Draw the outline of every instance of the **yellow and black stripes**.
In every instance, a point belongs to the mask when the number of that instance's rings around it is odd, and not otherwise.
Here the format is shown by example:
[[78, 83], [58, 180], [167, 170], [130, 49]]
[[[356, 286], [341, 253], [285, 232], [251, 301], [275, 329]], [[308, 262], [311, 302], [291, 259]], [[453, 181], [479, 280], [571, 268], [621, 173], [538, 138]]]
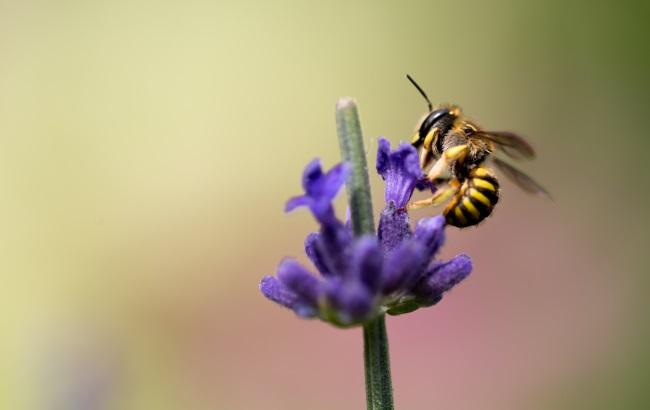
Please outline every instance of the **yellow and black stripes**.
[[460, 188], [451, 200], [443, 212], [447, 224], [461, 228], [472, 226], [479, 223], [489, 216], [497, 203], [499, 198], [499, 184], [495, 176], [485, 168], [481, 167], [477, 167], [471, 171], [468, 178], [463, 181]]

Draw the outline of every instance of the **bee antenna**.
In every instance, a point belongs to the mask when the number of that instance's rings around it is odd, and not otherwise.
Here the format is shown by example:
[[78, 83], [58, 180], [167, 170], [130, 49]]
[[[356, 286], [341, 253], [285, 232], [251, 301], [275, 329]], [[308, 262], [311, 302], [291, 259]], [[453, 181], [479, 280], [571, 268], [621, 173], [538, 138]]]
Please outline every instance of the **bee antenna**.
[[430, 112], [433, 111], [433, 106], [426, 93], [425, 92], [412, 77], [408, 74], [406, 76], [407, 78], [415, 87], [427, 102], [428, 106]]

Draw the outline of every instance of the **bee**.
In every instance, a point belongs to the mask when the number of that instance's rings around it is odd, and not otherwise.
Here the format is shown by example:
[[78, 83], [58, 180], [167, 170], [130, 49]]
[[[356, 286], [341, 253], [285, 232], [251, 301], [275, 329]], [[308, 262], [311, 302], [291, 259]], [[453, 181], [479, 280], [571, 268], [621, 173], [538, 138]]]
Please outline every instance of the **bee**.
[[[435, 161], [427, 173], [427, 178], [437, 189], [431, 198], [410, 203], [408, 207], [412, 209], [439, 205], [449, 200], [443, 212], [447, 224], [461, 228], [477, 225], [491, 214], [499, 199], [499, 183], [495, 173], [483, 164], [488, 161], [526, 192], [543, 194], [550, 197], [547, 191], [529, 176], [508, 163], [492, 155], [497, 150], [514, 159], [533, 159], [535, 155], [534, 149], [525, 139], [514, 133], [506, 132], [485, 131], [475, 123], [464, 116], [460, 107], [455, 105], [444, 104], [434, 108], [426, 93], [408, 74], [407, 79], [413, 84], [428, 104], [429, 113], [424, 116], [411, 142], [419, 151], [421, 168], [425, 169], [431, 162]], [[446, 183], [445, 187], [439, 188], [442, 183]]]

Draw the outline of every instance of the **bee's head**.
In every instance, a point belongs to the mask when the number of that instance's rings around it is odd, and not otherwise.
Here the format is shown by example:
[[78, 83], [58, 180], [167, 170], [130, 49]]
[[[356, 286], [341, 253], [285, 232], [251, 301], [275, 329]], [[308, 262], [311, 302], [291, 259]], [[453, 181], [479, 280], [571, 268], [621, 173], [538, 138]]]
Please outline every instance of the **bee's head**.
[[438, 128], [439, 135], [444, 135], [448, 132], [456, 118], [458, 118], [461, 114], [460, 107], [453, 105], [449, 105], [434, 109], [432, 104], [425, 91], [420, 86], [411, 76], [407, 74], [407, 78], [418, 91], [428, 104], [429, 114], [425, 117], [414, 136], [411, 142], [414, 146], [419, 147], [424, 143], [427, 136], [434, 128]]
[[429, 133], [433, 128], [438, 128], [441, 135], [447, 134], [457, 116], [456, 108], [444, 107], [433, 110], [425, 117], [420, 126], [412, 141], [413, 145], [418, 146], [422, 144]]

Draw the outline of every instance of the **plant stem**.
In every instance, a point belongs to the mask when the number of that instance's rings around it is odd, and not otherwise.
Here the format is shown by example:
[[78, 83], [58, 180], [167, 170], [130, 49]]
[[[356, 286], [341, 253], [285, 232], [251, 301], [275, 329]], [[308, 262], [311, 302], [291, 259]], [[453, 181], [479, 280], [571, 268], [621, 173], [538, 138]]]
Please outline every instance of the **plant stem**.
[[351, 97], [340, 98], [337, 104], [336, 114], [337, 130], [342, 158], [351, 165], [352, 171], [346, 183], [352, 226], [355, 236], [360, 236], [366, 234], [374, 234], [374, 227], [373, 214], [365, 150], [356, 103]]
[[364, 339], [364, 357], [366, 381], [367, 410], [394, 410], [392, 391], [391, 373], [390, 368], [388, 344], [384, 314], [365, 324], [363, 329]]
[[[374, 224], [366, 157], [356, 103], [352, 98], [347, 97], [339, 99], [336, 109], [337, 130], [341, 152], [343, 159], [351, 165], [352, 171], [346, 183], [352, 226], [355, 236], [361, 236], [367, 234], [374, 234]], [[363, 328], [364, 342], [364, 358], [367, 405], [367, 410], [393, 410], [393, 403], [391, 377], [388, 349], [388, 342], [384, 314], [364, 324]]]

